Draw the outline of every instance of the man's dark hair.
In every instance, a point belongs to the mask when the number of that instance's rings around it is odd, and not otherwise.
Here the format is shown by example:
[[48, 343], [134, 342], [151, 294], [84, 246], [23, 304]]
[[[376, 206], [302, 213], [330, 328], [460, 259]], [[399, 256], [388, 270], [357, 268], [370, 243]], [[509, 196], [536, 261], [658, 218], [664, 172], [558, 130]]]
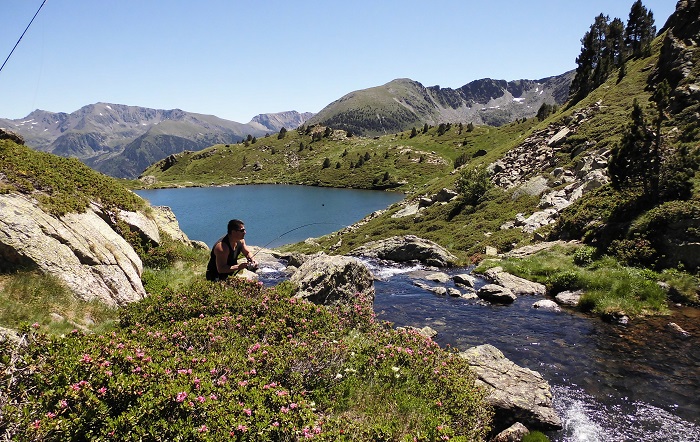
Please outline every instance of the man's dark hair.
[[240, 230], [243, 226], [244, 225], [243, 221], [237, 219], [233, 219], [228, 222], [227, 233], [230, 233], [235, 230]]

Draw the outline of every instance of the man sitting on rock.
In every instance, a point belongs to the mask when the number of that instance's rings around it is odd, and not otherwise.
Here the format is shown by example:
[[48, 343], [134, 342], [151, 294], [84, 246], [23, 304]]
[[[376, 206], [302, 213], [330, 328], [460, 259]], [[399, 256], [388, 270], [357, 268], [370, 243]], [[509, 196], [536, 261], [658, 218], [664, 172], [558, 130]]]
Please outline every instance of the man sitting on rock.
[[[229, 221], [227, 229], [228, 233], [216, 242], [212, 249], [206, 272], [206, 279], [212, 281], [217, 281], [224, 280], [230, 276], [236, 274], [243, 269], [256, 270], [258, 266], [249, 248], [246, 246], [244, 238], [246, 231], [244, 223], [236, 218]], [[241, 253], [246, 257], [248, 262], [238, 263], [238, 258]]]

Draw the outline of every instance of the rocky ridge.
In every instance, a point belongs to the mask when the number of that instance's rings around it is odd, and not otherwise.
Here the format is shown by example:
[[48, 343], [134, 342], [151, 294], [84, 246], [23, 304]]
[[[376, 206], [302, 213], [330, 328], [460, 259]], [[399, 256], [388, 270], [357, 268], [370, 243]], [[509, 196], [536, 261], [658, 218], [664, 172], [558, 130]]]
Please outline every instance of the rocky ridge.
[[67, 157], [76, 157], [94, 169], [109, 175], [122, 178], [134, 178], [151, 164], [170, 155], [187, 150], [197, 151], [218, 143], [236, 143], [248, 135], [259, 136], [279, 131], [283, 127], [292, 128], [309, 118], [312, 114], [293, 111], [274, 114], [263, 114], [256, 116], [248, 125], [227, 120], [211, 115], [198, 114], [177, 109], [165, 110], [106, 103], [94, 103], [71, 113], [36, 110], [23, 119], [0, 119], [0, 126], [22, 135], [28, 145], [35, 149]]

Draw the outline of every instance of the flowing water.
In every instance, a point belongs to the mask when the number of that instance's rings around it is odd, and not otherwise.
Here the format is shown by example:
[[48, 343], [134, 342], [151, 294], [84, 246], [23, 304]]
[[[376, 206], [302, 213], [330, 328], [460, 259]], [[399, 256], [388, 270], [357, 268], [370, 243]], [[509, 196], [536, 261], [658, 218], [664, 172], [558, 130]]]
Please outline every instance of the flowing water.
[[[566, 309], [558, 313], [531, 308], [535, 297], [520, 297], [511, 305], [489, 305], [476, 300], [439, 296], [418, 287], [412, 282], [426, 273], [420, 265], [406, 265], [365, 261], [375, 275], [375, 309], [379, 318], [398, 325], [429, 326], [439, 332], [434, 339], [442, 346], [448, 345], [461, 349], [488, 343], [498, 347], [512, 362], [539, 372], [552, 386], [555, 407], [565, 425], [561, 431], [547, 433], [552, 440], [577, 442], [660, 441], [688, 442], [700, 440], [700, 309], [675, 308], [672, 318], [662, 317], [632, 321], [626, 326], [612, 324]], [[229, 215], [220, 217], [213, 228], [210, 219], [203, 221], [203, 209], [180, 209], [194, 203], [186, 201], [192, 196], [179, 197], [181, 189], [168, 189], [174, 192], [154, 203], [152, 195], [145, 195], [154, 204], [171, 205], [184, 231], [193, 239], [203, 239], [214, 228], [218, 236]], [[324, 220], [325, 204], [342, 205], [338, 200], [343, 198], [343, 192], [325, 196], [315, 193], [308, 197], [307, 217], [294, 218], [297, 225]], [[274, 219], [268, 215], [251, 224], [256, 208], [265, 201], [259, 199], [244, 210], [246, 224], [268, 232]], [[286, 276], [273, 269], [262, 268], [259, 273], [266, 284], [274, 284]], [[685, 339], [667, 328], [672, 320], [691, 334]], [[346, 225], [381, 207], [373, 207], [362, 212], [344, 209], [354, 214]], [[317, 225], [316, 236], [338, 230], [341, 226]], [[284, 243], [302, 240], [306, 232], [294, 232], [298, 238], [286, 237]], [[448, 274], [465, 273], [471, 269], [448, 269]], [[249, 244], [262, 245], [251, 240], [252, 236], [246, 238]], [[325, 191], [337, 189], [301, 188]], [[349, 206], [356, 207], [359, 203], [353, 200]], [[478, 278], [477, 287], [486, 283]], [[394, 201], [383, 202], [385, 208]]]

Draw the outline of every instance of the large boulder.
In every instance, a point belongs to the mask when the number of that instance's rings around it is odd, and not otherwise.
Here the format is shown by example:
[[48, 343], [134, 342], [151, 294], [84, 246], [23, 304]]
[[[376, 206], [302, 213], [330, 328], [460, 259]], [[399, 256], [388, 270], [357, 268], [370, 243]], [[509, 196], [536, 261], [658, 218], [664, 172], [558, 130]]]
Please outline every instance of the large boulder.
[[457, 258], [445, 249], [434, 242], [412, 235], [407, 235], [403, 236], [396, 236], [381, 240], [370, 242], [351, 251], [349, 255], [358, 256], [364, 256], [373, 258], [390, 260], [399, 262], [418, 261], [428, 265], [443, 267], [450, 266], [456, 264]]
[[521, 422], [529, 428], [535, 428], [543, 430], [550, 430], [562, 428], [561, 420], [552, 406], [552, 395], [550, 386], [539, 373], [517, 365], [505, 357], [502, 352], [492, 345], [487, 344], [471, 348], [459, 354], [463, 358], [467, 360], [477, 377], [477, 385], [482, 386], [488, 392], [486, 400], [495, 410], [494, 422], [497, 430], [505, 429], [516, 422]]
[[36, 199], [20, 194], [12, 193], [0, 196], [0, 271], [7, 271], [19, 268], [34, 268], [59, 278], [80, 298], [86, 300], [99, 300], [110, 306], [121, 305], [144, 298], [146, 294], [141, 282], [142, 262], [134, 250], [105, 220], [107, 216], [94, 204], [83, 213], [72, 213], [59, 217], [52, 216], [41, 209]]
[[539, 295], [541, 296], [546, 294], [546, 287], [542, 284], [530, 281], [516, 276], [506, 272], [500, 267], [495, 267], [488, 270], [483, 274], [484, 278], [495, 284], [508, 288], [517, 296], [530, 295]]
[[372, 274], [358, 259], [345, 256], [330, 256], [321, 254], [303, 262], [296, 272], [291, 276], [290, 281], [299, 287], [294, 297], [307, 299], [315, 304], [331, 305], [342, 303], [351, 303], [359, 295], [373, 300], [375, 293]]

